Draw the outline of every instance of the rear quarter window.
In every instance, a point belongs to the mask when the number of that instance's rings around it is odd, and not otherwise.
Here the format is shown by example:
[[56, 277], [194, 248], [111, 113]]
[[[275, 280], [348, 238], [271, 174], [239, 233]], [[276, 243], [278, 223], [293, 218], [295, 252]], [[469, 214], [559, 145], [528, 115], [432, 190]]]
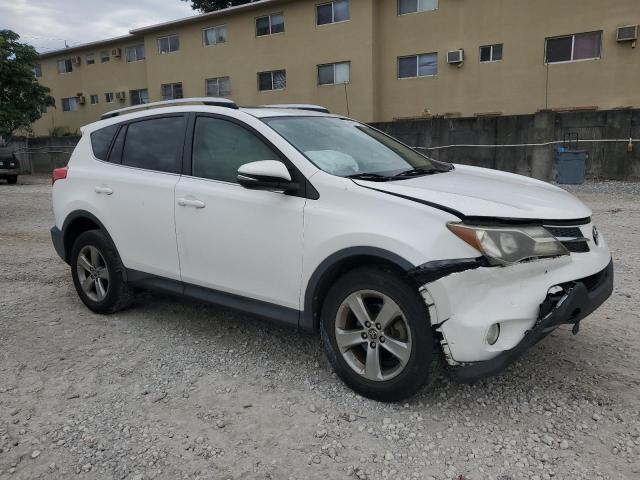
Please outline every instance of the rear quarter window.
[[94, 156], [99, 159], [106, 161], [110, 146], [120, 125], [116, 124], [94, 131], [91, 135], [91, 144]]

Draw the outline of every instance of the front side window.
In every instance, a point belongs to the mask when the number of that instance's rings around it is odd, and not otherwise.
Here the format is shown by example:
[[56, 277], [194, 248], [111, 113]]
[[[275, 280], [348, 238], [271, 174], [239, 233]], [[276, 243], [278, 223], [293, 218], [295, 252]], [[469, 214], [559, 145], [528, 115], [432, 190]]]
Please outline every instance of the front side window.
[[127, 62], [133, 62], [140, 61], [145, 59], [145, 49], [143, 44], [134, 46], [128, 47], [126, 49]]
[[91, 94], [90, 97], [90, 101], [92, 105], [98, 104], [99, 102], [99, 96], [96, 94]]
[[283, 14], [273, 14], [267, 16], [256, 18], [256, 36], [262, 36], [285, 32], [284, 31], [284, 18]]
[[224, 77], [218, 77], [214, 78], [206, 79], [206, 95], [213, 97], [222, 97], [231, 95], [230, 88], [230, 77], [226, 76]]
[[155, 118], [129, 124], [122, 153], [122, 165], [156, 171], [174, 173], [178, 172], [178, 154], [182, 150], [185, 121], [185, 116], [176, 116], [174, 117]]
[[437, 75], [438, 70], [437, 57], [437, 53], [428, 53], [426, 54], [415, 55], [400, 57], [398, 59], [398, 78], [408, 78], [430, 76]]
[[183, 98], [183, 94], [182, 83], [172, 83], [168, 84], [161, 84], [161, 95], [163, 100], [179, 99]]
[[438, 6], [438, 0], [398, 0], [398, 14], [401, 15], [420, 12], [437, 10]]
[[495, 45], [480, 46], [480, 63], [494, 62], [502, 60], [503, 56], [503, 44], [493, 44]]
[[115, 96], [113, 92], [106, 92], [105, 95], [105, 102], [108, 103], [113, 103], [115, 99]]
[[247, 163], [264, 160], [278, 160], [277, 155], [261, 140], [254, 134], [245, 128], [232, 122], [215, 118], [205, 117], [199, 117], [195, 124], [192, 163], [192, 176], [237, 183], [237, 172], [239, 167]]
[[258, 87], [259, 91], [281, 90], [286, 88], [286, 70], [278, 70], [276, 71], [262, 72], [258, 73]]
[[590, 59], [597, 59], [601, 57], [602, 30], [594, 32], [582, 33], [546, 39], [545, 48], [545, 63], [551, 63], [565, 62]]
[[227, 25], [222, 25], [224, 26], [220, 26], [203, 29], [203, 45], [208, 46], [224, 43], [226, 43], [227, 39]]
[[87, 65], [91, 65], [95, 64], [95, 54], [93, 53], [89, 53], [91, 54], [87, 54], [85, 59]]
[[71, 111], [75, 111], [78, 109], [79, 103], [78, 97], [70, 97], [66, 98], [63, 98], [62, 101], [63, 111], [67, 112]]
[[171, 35], [167, 36], [158, 38], [158, 50], [160, 54], [165, 54], [175, 52], [179, 50], [179, 39], [177, 35]]
[[119, 125], [112, 125], [95, 131], [90, 135], [92, 149], [95, 157], [101, 160], [107, 160], [108, 151], [114, 136], [119, 128]]
[[266, 123], [300, 151], [319, 168], [330, 174], [341, 176], [372, 174], [384, 176], [390, 176], [414, 169], [419, 169], [445, 171], [451, 168], [446, 164], [433, 161], [369, 126], [351, 120], [327, 117], [275, 117], [264, 119]]
[[69, 73], [73, 71], [73, 64], [71, 59], [66, 59], [62, 60], [58, 60], [57, 64], [58, 68], [58, 73], [60, 74]]
[[349, 4], [349, 0], [337, 0], [332, 2], [319, 5], [316, 6], [316, 21], [317, 25], [321, 25], [346, 21], [350, 19]]
[[339, 62], [339, 63], [320, 65], [318, 67], [318, 84], [323, 85], [340, 84], [349, 83], [350, 79], [350, 62]]
[[130, 102], [132, 106], [137, 105], [145, 104], [149, 103], [148, 89], [137, 89], [135, 90], [130, 90]]
[[108, 51], [101, 51], [100, 54], [100, 59], [101, 63], [106, 63], [110, 61], [110, 52]]

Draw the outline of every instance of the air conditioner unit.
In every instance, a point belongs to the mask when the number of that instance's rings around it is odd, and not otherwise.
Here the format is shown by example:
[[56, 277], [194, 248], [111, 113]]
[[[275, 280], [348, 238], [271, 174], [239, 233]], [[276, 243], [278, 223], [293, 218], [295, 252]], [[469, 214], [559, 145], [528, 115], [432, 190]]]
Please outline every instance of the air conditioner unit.
[[126, 100], [126, 92], [122, 91], [118, 91], [120, 92], [116, 92], [116, 99], [120, 100], [118, 101], [122, 101]]
[[459, 49], [457, 50], [449, 51], [447, 54], [447, 63], [452, 64], [460, 64], [464, 62], [464, 51], [463, 49]]
[[625, 26], [617, 28], [617, 42], [636, 41], [638, 38], [638, 25], [629, 25]]
[[113, 48], [111, 51], [111, 57], [116, 58], [120, 58], [121, 56], [121, 49], [119, 48]]
[[81, 63], [81, 57], [79, 56], [74, 56], [76, 57], [72, 57], [71, 62], [72, 60], [72, 64], [76, 65], [80, 65]]
[[81, 106], [82, 105], [86, 104], [86, 97], [83, 95], [81, 95], [76, 98], [78, 98], [78, 102]]

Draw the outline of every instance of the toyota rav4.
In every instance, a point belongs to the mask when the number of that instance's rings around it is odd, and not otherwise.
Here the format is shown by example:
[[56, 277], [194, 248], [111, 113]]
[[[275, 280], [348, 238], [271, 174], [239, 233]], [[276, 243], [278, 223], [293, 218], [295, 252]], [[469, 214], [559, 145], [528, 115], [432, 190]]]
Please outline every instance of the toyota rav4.
[[534, 179], [494, 170], [435, 161], [368, 125], [306, 105], [239, 108], [230, 100], [207, 98], [149, 104], [115, 111], [86, 126], [66, 168], [53, 171], [53, 204], [56, 225], [50, 230], [57, 253], [70, 265], [73, 283], [82, 302], [95, 313], [111, 313], [129, 306], [136, 288], [151, 289], [208, 301], [310, 331], [319, 331], [328, 358], [341, 380], [363, 396], [386, 401], [403, 400], [435, 377], [440, 366], [448, 363], [453, 376], [468, 382], [499, 372], [558, 326], [568, 323], [576, 334], [581, 321], [606, 300], [613, 290], [613, 264], [605, 241], [592, 222], [590, 209], [563, 189]]

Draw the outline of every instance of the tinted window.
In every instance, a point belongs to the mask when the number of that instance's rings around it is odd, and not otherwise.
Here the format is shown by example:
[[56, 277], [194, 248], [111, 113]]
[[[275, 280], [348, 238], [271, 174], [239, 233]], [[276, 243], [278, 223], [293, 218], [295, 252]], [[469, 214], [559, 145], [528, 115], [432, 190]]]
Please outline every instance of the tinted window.
[[206, 117], [199, 117], [196, 122], [194, 137], [192, 165], [192, 175], [198, 177], [237, 183], [237, 171], [240, 166], [250, 162], [264, 160], [278, 160], [277, 156], [266, 144], [250, 131], [229, 121]]
[[108, 161], [112, 163], [121, 164], [122, 158], [122, 152], [127, 130], [127, 126], [126, 125], [121, 128], [114, 141], [109, 156]]
[[185, 120], [183, 116], [176, 116], [146, 120], [129, 124], [122, 156], [122, 163], [128, 166], [165, 172], [178, 172], [177, 160], [183, 144], [183, 136]]
[[91, 143], [93, 152], [95, 157], [101, 160], [106, 160], [111, 143], [120, 125], [112, 125], [96, 131], [91, 134]]

